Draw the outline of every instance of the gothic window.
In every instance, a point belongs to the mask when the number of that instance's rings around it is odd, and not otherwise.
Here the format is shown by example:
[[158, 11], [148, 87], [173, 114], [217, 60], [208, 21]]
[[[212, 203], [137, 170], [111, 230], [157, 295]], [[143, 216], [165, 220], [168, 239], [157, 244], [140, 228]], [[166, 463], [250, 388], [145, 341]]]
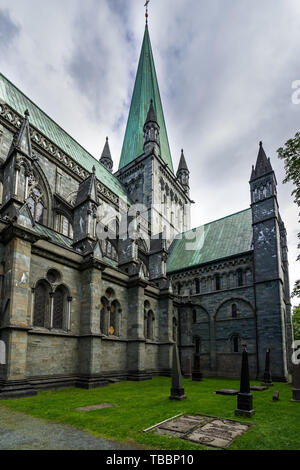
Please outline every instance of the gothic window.
[[119, 302], [116, 300], [112, 302], [110, 309], [110, 324], [109, 333], [112, 335], [116, 336], [120, 336], [120, 332], [121, 314], [121, 310]]
[[65, 216], [62, 214], [57, 214], [57, 225], [56, 223], [57, 231], [60, 233], [70, 238], [73, 238], [73, 229], [71, 221]]
[[242, 270], [238, 270], [237, 273], [237, 282], [239, 287], [242, 286], [243, 286], [243, 274]]
[[103, 251], [105, 256], [113, 260], [117, 261], [118, 259], [118, 255], [116, 250], [110, 241], [106, 239], [107, 240], [103, 240]]
[[59, 286], [55, 291], [53, 299], [53, 316], [52, 327], [55, 329], [63, 329], [65, 321], [66, 309], [67, 294], [65, 289], [64, 286]]
[[237, 318], [237, 306], [236, 304], [232, 304], [232, 309], [231, 307], [232, 313], [231, 311], [232, 315], [232, 318]]
[[177, 287], [178, 295], [182, 294], [181, 293], [181, 284], [182, 283], [178, 282]]
[[232, 352], [236, 353], [239, 352], [239, 336], [236, 334], [231, 337], [231, 344]]
[[218, 274], [216, 274], [215, 279], [215, 288], [216, 290], [220, 290], [221, 288], [221, 282], [220, 275]]
[[108, 298], [103, 297], [101, 298], [100, 313], [100, 329], [101, 333], [106, 335], [107, 334], [108, 326], [107, 328], [108, 323], [109, 303], [107, 299]]
[[37, 187], [32, 187], [30, 195], [28, 199], [27, 198], [27, 203], [32, 214], [33, 219], [37, 222], [39, 223], [43, 223], [44, 207], [42, 198], [42, 194], [39, 188]]
[[200, 292], [200, 282], [198, 278], [196, 278], [195, 281], [195, 286], [196, 294], [199, 294]]
[[39, 281], [34, 291], [34, 303], [33, 322], [33, 326], [40, 327], [45, 327], [45, 322], [47, 318], [49, 310], [49, 299], [50, 287], [45, 281]]
[[153, 340], [154, 338], [154, 322], [155, 318], [153, 312], [150, 310], [147, 315], [146, 321], [147, 319], [146, 328], [146, 339]]

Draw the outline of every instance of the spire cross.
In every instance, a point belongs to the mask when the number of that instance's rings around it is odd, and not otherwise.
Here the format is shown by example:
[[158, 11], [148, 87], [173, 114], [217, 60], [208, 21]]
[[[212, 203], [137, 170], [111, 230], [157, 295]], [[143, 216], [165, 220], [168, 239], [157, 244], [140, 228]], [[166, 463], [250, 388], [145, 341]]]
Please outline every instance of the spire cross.
[[146, 10], [145, 16], [146, 18], [146, 25], [148, 22], [148, 6], [150, 2], [150, 0], [147, 0], [144, 6], [145, 6]]

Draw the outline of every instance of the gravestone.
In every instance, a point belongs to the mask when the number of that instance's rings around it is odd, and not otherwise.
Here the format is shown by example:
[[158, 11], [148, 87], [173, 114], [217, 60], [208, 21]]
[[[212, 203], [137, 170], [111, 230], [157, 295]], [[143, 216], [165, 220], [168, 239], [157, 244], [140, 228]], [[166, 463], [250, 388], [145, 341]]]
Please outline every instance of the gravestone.
[[267, 390], [269, 388], [266, 386], [259, 386], [253, 385], [255, 386], [251, 386], [250, 389], [252, 391], [261, 391], [259, 392]]
[[273, 386], [270, 369], [270, 349], [268, 349], [266, 353], [265, 366], [265, 370], [263, 379], [262, 386], [268, 386], [266, 387]]
[[175, 417], [144, 430], [144, 432], [153, 432], [156, 434], [187, 440], [193, 443], [220, 448], [228, 448], [236, 438], [240, 436], [251, 428], [252, 424], [239, 422], [235, 421], [211, 416], [199, 415], [192, 416], [188, 414], [187, 416]]
[[234, 389], [221, 389], [214, 392], [217, 394], [228, 396], [234, 396], [238, 395], [239, 391]]
[[182, 385], [182, 377], [179, 358], [178, 349], [176, 344], [174, 344], [173, 347], [173, 356], [172, 377], [172, 383], [171, 394], [168, 399], [177, 400], [181, 400], [186, 399], [186, 397], [184, 393], [184, 389]]
[[279, 391], [274, 391], [272, 400], [275, 402], [275, 401], [279, 401]]
[[248, 355], [247, 351], [246, 346], [242, 354], [242, 364], [241, 371], [240, 388], [240, 392], [238, 393], [237, 404], [237, 408], [235, 411], [235, 416], [243, 416], [250, 417], [256, 412], [253, 408], [253, 397], [250, 391], [249, 368], [248, 359]]
[[202, 381], [202, 376], [203, 376], [200, 369], [200, 353], [195, 353], [194, 356], [194, 362], [192, 374], [192, 381]]
[[295, 402], [300, 402], [300, 364], [293, 366], [293, 382], [292, 397], [292, 401]]
[[97, 405], [93, 405], [84, 407], [76, 408], [76, 411], [81, 411], [86, 412], [99, 410], [114, 407], [118, 406], [120, 405], [105, 403], [104, 403]]

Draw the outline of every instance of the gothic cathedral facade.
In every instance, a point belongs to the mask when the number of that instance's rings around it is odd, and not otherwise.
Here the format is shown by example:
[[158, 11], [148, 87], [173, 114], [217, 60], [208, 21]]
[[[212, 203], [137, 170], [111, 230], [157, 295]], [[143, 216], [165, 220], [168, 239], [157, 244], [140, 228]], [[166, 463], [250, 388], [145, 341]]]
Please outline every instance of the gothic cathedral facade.
[[247, 344], [251, 376], [256, 379], [263, 376], [266, 349], [271, 348], [273, 378], [286, 381], [290, 365], [292, 335], [286, 233], [278, 208], [275, 173], [261, 143], [250, 181], [250, 207], [240, 212], [191, 230], [189, 171], [183, 150], [178, 169], [174, 172], [147, 24], [144, 36], [118, 172], [113, 173], [113, 163], [107, 138], [100, 160], [95, 159], [6, 78], [0, 74], [0, 338], [6, 352], [4, 364], [0, 364], [0, 399], [36, 394], [37, 390], [71, 386], [90, 388], [106, 385], [115, 380], [145, 380], [160, 375], [170, 376], [173, 344], [178, 343], [182, 370], [186, 376], [190, 376], [194, 355], [198, 353], [204, 376], [239, 376], [242, 348]]

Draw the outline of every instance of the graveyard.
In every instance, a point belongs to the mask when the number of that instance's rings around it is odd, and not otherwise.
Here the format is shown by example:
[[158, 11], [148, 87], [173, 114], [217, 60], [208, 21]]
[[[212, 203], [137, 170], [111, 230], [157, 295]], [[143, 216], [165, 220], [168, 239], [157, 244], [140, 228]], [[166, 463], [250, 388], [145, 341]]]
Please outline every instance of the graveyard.
[[[272, 386], [260, 391], [261, 381], [250, 381], [253, 408], [256, 412], [249, 417], [236, 415], [238, 394], [216, 394], [216, 390], [227, 390], [240, 391], [240, 380], [203, 377], [201, 381], [177, 378], [175, 382], [184, 390], [184, 399], [170, 399], [170, 390], [173, 384], [169, 377], [157, 377], [150, 380], [139, 382], [118, 382], [102, 388], [87, 390], [75, 388], [39, 392], [37, 396], [12, 400], [0, 400], [0, 406], [58, 423], [68, 424], [97, 436], [147, 449], [194, 450], [208, 449], [218, 451], [218, 447], [197, 444], [188, 440], [176, 432], [172, 434], [175, 422], [169, 418], [178, 417], [180, 425], [187, 428], [191, 422], [199, 420], [199, 415], [206, 417], [211, 427], [216, 419], [224, 424], [232, 422], [242, 432], [226, 449], [233, 450], [300, 450], [299, 430], [300, 414], [300, 403], [293, 401], [293, 388], [292, 384], [273, 382]], [[164, 433], [160, 433], [153, 427], [163, 422]], [[274, 392], [279, 392], [278, 400], [273, 401]]]

